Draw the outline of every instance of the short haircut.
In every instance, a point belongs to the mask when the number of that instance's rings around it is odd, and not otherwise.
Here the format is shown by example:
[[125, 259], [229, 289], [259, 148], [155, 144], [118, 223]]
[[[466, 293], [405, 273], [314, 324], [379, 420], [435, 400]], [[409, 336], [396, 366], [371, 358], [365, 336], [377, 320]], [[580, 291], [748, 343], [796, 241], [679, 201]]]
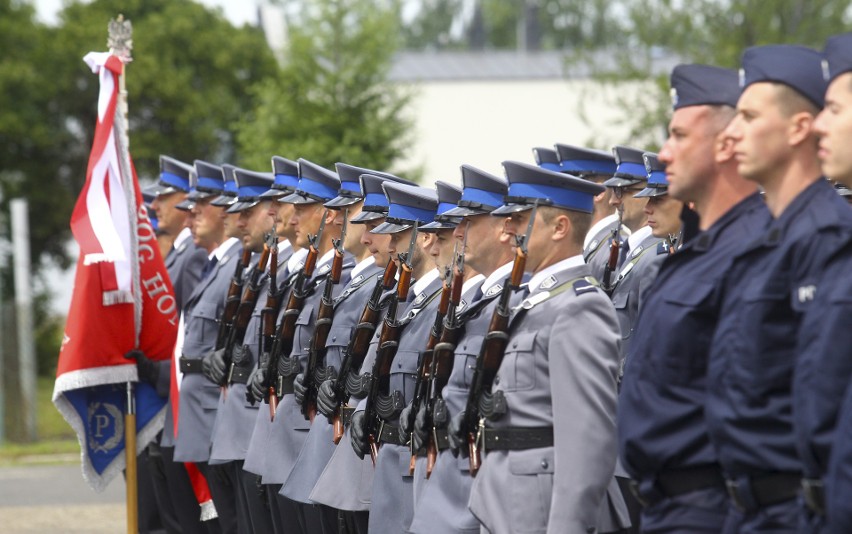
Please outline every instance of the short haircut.
[[551, 206], [542, 206], [538, 208], [545, 223], [550, 224], [557, 217], [561, 215], [567, 216], [571, 224], [573, 232], [573, 240], [571, 244], [578, 246], [582, 248], [586, 235], [591, 227], [592, 218], [592, 214], [578, 211], [564, 209]]
[[771, 83], [775, 88], [775, 94], [776, 102], [781, 112], [787, 117], [791, 117], [796, 114], [804, 112], [816, 116], [820, 110], [816, 105], [794, 89], [785, 84], [777, 83]]

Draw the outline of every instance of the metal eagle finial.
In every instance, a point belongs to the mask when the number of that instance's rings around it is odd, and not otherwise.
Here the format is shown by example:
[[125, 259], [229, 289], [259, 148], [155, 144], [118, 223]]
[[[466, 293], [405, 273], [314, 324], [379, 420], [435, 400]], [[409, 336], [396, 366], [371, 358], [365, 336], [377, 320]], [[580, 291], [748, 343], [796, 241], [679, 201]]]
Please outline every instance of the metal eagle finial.
[[107, 44], [111, 53], [119, 57], [125, 63], [132, 61], [131, 55], [132, 45], [132, 26], [130, 20], [125, 20], [122, 14], [119, 14], [117, 18], [109, 22], [108, 29], [108, 40]]

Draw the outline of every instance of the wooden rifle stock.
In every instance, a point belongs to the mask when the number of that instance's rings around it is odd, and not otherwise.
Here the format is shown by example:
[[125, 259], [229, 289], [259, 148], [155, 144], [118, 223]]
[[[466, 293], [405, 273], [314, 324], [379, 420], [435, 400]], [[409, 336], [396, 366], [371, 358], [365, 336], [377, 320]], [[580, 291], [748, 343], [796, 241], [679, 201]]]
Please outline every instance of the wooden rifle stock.
[[[248, 323], [259, 296], [260, 289], [259, 284], [259, 279], [266, 267], [270, 254], [269, 246], [265, 244], [257, 265], [253, 269], [250, 274], [232, 326], [229, 332], [228, 340], [225, 346], [224, 358], [227, 370], [232, 367], [232, 352], [235, 346], [243, 343]], [[231, 372], [227, 373], [221, 386], [226, 386]]]
[[382, 278], [378, 280], [362, 313], [357, 327], [348, 344], [338, 377], [333, 389], [334, 397], [337, 407], [331, 419], [334, 430], [334, 443], [338, 444], [344, 433], [344, 427], [341, 413], [342, 407], [346, 402], [346, 380], [351, 372], [360, 370], [369, 348], [369, 344], [374, 334], [380, 319], [381, 296], [383, 292], [391, 290], [396, 282], [395, 277], [397, 269], [396, 263], [389, 261]]
[[[262, 351], [268, 359], [274, 345], [275, 339], [275, 325], [280, 304], [281, 296], [277, 286], [278, 253], [277, 246], [277, 237], [273, 243], [269, 271], [269, 284], [266, 303], [261, 313]], [[278, 403], [270, 403], [270, 416], [273, 417]]]
[[335, 311], [334, 308], [333, 289], [340, 282], [344, 255], [341, 250], [336, 249], [329, 275], [326, 279], [309, 351], [308, 366], [304, 375], [304, 382], [307, 389], [302, 406], [302, 414], [313, 423], [317, 411], [316, 400], [318, 389], [318, 383], [322, 382], [327, 375], [331, 374], [331, 370], [321, 370], [325, 360], [327, 338], [331, 328]]
[[481, 417], [479, 408], [480, 398], [484, 392], [490, 392], [495, 377], [501, 365], [509, 337], [508, 332], [510, 314], [509, 303], [511, 294], [521, 286], [526, 262], [526, 253], [520, 245], [517, 249], [511, 275], [505, 282], [498, 304], [493, 313], [486, 336], [481, 347], [474, 369], [471, 385], [465, 410], [464, 430], [466, 431], [468, 440], [469, 464], [471, 476], [475, 477], [481, 465], [481, 459], [478, 441], [478, 429], [481, 425]]
[[616, 270], [620, 251], [620, 246], [618, 237], [619, 227], [613, 230], [613, 236], [610, 244], [609, 257], [604, 269], [602, 284], [603, 288], [608, 294], [612, 294], [611, 279], [612, 273]]
[[372, 369], [370, 390], [366, 399], [365, 412], [371, 456], [374, 467], [376, 460], [379, 446], [378, 439], [379, 434], [378, 421], [378, 416], [375, 412], [375, 403], [381, 390], [388, 391], [392, 363], [397, 351], [402, 325], [396, 318], [399, 301], [406, 301], [412, 277], [412, 267], [406, 262], [402, 262], [400, 274], [396, 295], [391, 302], [383, 327], [379, 342], [379, 346]]
[[245, 247], [240, 258], [237, 262], [234, 273], [231, 280], [227, 295], [225, 306], [219, 320], [219, 326], [215, 348], [217, 350], [222, 348], [226, 345], [231, 327], [233, 325], [239, 304], [243, 286], [243, 272], [250, 260], [251, 254], [251, 250]]

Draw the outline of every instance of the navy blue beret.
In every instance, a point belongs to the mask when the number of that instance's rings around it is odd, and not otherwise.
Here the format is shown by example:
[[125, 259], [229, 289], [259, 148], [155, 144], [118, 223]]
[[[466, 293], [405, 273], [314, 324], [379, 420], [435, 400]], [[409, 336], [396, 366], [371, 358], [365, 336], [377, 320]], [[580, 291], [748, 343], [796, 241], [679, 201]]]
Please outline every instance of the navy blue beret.
[[710, 105], [725, 105], [736, 107], [740, 92], [737, 73], [732, 70], [714, 66], [698, 64], [683, 64], [675, 66], [671, 74], [670, 79], [672, 106], [674, 110], [689, 106]]
[[754, 83], [763, 82], [781, 83], [792, 88], [820, 108], [824, 107], [824, 97], [827, 85], [822, 75], [822, 54], [810, 48], [798, 45], [768, 45], [747, 48], [742, 57], [742, 67], [740, 71], [740, 85], [744, 89]]
[[828, 38], [824, 49], [823, 70], [824, 79], [828, 82], [832, 81], [837, 77], [844, 73], [852, 71], [852, 33], [836, 35]]

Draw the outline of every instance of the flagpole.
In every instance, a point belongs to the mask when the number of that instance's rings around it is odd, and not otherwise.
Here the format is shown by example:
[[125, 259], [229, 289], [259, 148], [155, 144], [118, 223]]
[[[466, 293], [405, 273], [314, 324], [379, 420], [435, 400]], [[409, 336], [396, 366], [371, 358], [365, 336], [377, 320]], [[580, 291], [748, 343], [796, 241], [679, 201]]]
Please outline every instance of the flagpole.
[[[135, 347], [139, 347], [139, 339], [141, 328], [141, 291], [139, 279], [137, 211], [135, 191], [129, 154], [128, 115], [127, 93], [125, 82], [125, 70], [123, 67], [119, 80], [118, 104], [115, 111], [115, 142], [118, 150], [121, 180], [127, 201], [130, 215], [132, 291], [134, 298], [134, 323]], [[138, 534], [138, 488], [136, 414], [134, 382], [128, 381], [126, 385], [125, 438], [126, 484], [127, 534]], [[132, 46], [132, 25], [120, 13], [116, 20], [110, 21], [108, 28], [108, 45], [111, 53], [120, 59], [125, 67], [132, 59], [130, 53]]]

